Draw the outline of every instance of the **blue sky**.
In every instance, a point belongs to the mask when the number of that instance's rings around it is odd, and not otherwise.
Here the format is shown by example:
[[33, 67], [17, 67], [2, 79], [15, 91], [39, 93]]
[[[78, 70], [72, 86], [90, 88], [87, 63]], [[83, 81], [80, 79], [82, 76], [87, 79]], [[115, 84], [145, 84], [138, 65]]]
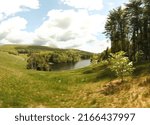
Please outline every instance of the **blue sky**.
[[60, 48], [72, 48], [84, 50], [94, 52], [102, 52], [106, 47], [110, 47], [110, 43], [105, 37], [102, 33], [104, 31], [104, 27], [108, 13], [110, 10], [126, 3], [129, 0], [119, 0], [121, 1], [115, 0], [11, 0], [13, 1], [7, 0], [0, 0], [0, 44], [24, 44], [37, 45], [41, 45]]

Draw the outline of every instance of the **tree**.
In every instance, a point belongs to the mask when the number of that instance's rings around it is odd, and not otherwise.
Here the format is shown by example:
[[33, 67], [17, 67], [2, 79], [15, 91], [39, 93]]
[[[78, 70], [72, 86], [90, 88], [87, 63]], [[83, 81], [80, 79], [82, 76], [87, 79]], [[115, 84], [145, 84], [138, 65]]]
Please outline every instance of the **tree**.
[[127, 38], [128, 33], [128, 29], [127, 24], [128, 24], [127, 19], [127, 14], [125, 10], [120, 7], [116, 9], [111, 10], [108, 16], [107, 21], [105, 25], [105, 32], [104, 32], [106, 35], [111, 41], [111, 51], [114, 52], [123, 51], [127, 51], [128, 49], [128, 47], [129, 43]]
[[111, 52], [113, 53], [121, 51], [125, 51], [127, 54], [130, 60], [134, 61], [135, 63], [137, 60], [137, 58], [136, 58], [139, 52], [139, 51], [143, 51], [143, 61], [150, 61], [150, 0], [129, 0], [129, 3], [125, 4], [125, 8], [122, 8], [120, 7], [109, 12], [109, 13], [105, 26], [105, 35], [110, 39], [111, 43]]
[[[27, 69], [32, 69], [42, 71], [48, 71], [52, 70], [52, 64], [71, 63], [69, 64], [73, 63], [78, 62], [81, 58], [82, 53], [77, 52], [79, 51], [71, 50], [62, 50], [64, 51], [60, 50], [55, 50], [57, 51], [50, 51], [52, 52], [46, 51], [48, 52], [43, 52], [39, 51], [38, 53], [36, 52], [35, 52], [28, 54], [27, 65]], [[86, 53], [83, 55], [86, 56]], [[88, 55], [87, 53], [88, 57], [91, 57]]]
[[144, 43], [143, 47], [143, 51], [145, 55], [145, 59], [148, 60], [150, 60], [150, 1], [148, 0], [143, 0], [144, 7], [143, 14], [143, 39]]
[[125, 57], [125, 52], [123, 51], [119, 51], [121, 52], [118, 52], [114, 54], [111, 53], [110, 56], [111, 54], [110, 60], [110, 64], [109, 68], [116, 73], [116, 74], [120, 79], [121, 77], [121, 82], [125, 81], [124, 80], [124, 76], [128, 76], [129, 75], [133, 72], [134, 68], [133, 67], [133, 63], [129, 61], [128, 57]]
[[141, 0], [129, 0], [131, 1], [127, 4], [126, 5], [126, 11], [128, 18], [129, 26], [128, 24], [129, 30], [129, 39], [131, 43], [131, 47], [132, 49], [130, 54], [133, 61], [135, 61], [135, 57], [136, 51], [140, 51], [138, 50], [142, 49], [142, 32], [143, 34], [142, 27], [142, 14], [143, 16], [142, 11], [142, 6], [141, 8], [142, 3]]
[[36, 53], [32, 53], [28, 59], [27, 62], [27, 69], [32, 69], [42, 71], [50, 71], [51, 70], [51, 66], [50, 66], [48, 61], [47, 63], [47, 61], [43, 54]]

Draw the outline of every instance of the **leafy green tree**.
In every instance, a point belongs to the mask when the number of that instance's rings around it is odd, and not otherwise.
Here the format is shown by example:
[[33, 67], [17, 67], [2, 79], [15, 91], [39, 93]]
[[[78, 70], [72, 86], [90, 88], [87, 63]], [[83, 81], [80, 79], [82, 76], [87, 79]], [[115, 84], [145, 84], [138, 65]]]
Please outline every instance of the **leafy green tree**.
[[32, 53], [28, 59], [27, 62], [27, 69], [31, 69], [43, 71], [50, 71], [51, 70], [51, 66], [50, 68], [49, 62], [47, 62], [45, 56], [44, 58], [43, 54], [36, 53]]
[[116, 73], [116, 74], [120, 79], [121, 77], [121, 82], [125, 81], [124, 80], [124, 77], [129, 75], [133, 72], [134, 68], [133, 67], [133, 63], [128, 59], [129, 58], [125, 56], [125, 52], [123, 51], [119, 51], [121, 52], [118, 52], [114, 54], [111, 53], [110, 56], [111, 54], [110, 60], [110, 64], [109, 68]]
[[[38, 54], [37, 52], [35, 52], [28, 54], [27, 65], [27, 69], [31, 69], [43, 71], [50, 71], [52, 68], [52, 64], [70, 63], [74, 63], [79, 61], [81, 58], [82, 53], [81, 55], [78, 51], [72, 50], [63, 50], [63, 54], [62, 51], [62, 50], [57, 50], [53, 51], [49, 51], [51, 52], [47, 51], [41, 52], [39, 50]], [[85, 57], [87, 55], [83, 53]]]

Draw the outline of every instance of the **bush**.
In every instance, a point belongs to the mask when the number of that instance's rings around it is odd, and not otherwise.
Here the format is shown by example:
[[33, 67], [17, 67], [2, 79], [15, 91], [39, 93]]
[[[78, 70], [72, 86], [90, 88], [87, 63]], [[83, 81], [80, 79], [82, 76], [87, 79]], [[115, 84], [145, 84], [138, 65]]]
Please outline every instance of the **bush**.
[[125, 52], [121, 51], [119, 52], [118, 52], [114, 54], [111, 53], [111, 56], [109, 60], [110, 60], [110, 64], [109, 68], [116, 73], [116, 75], [120, 78], [121, 78], [122, 83], [124, 79], [124, 76], [128, 76], [129, 75], [133, 72], [134, 68], [133, 67], [133, 63], [131, 62], [130, 61], [127, 56], [126, 58], [125, 56]]

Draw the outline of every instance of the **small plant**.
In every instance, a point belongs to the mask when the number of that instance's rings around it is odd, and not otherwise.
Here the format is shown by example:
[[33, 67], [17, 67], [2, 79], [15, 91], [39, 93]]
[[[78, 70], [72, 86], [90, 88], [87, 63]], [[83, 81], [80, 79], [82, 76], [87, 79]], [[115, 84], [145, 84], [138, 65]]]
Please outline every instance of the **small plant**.
[[125, 52], [121, 51], [119, 52], [118, 52], [114, 54], [111, 53], [110, 55], [111, 55], [110, 59], [108, 60], [110, 60], [110, 64], [109, 68], [116, 73], [116, 74], [120, 79], [121, 77], [121, 82], [125, 81], [124, 80], [124, 77], [130, 75], [131, 75], [132, 71], [133, 73], [134, 67], [133, 69], [133, 64], [129, 59], [128, 57], [125, 57]]
[[144, 54], [142, 50], [138, 50], [140, 51], [137, 51], [135, 55], [136, 61], [138, 63], [142, 62], [143, 60], [143, 58]]

